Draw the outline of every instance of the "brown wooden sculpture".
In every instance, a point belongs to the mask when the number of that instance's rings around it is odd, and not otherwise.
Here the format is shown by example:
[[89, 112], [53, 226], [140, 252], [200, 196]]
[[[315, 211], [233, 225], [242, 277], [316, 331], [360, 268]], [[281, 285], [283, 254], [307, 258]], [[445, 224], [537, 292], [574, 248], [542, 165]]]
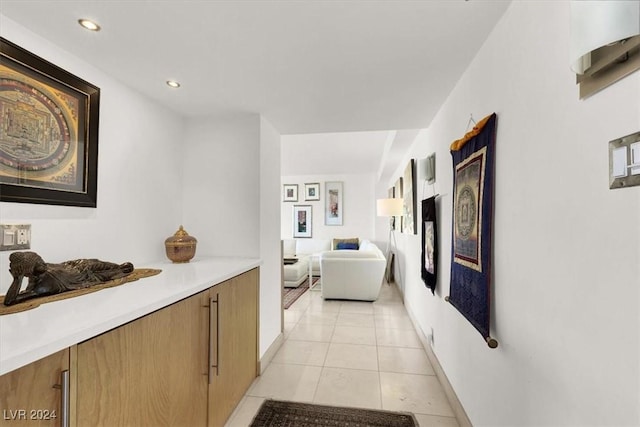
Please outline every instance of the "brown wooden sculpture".
[[[81, 259], [68, 261], [58, 264], [45, 263], [43, 259], [35, 252], [15, 252], [10, 255], [10, 272], [13, 277], [13, 281], [5, 296], [4, 305], [9, 306], [29, 299], [66, 292], [72, 290], [81, 289], [100, 284], [115, 279], [127, 276], [134, 270], [133, 264], [129, 263], [118, 264], [101, 261], [97, 259]], [[24, 276], [29, 279], [25, 290], [20, 292]]]

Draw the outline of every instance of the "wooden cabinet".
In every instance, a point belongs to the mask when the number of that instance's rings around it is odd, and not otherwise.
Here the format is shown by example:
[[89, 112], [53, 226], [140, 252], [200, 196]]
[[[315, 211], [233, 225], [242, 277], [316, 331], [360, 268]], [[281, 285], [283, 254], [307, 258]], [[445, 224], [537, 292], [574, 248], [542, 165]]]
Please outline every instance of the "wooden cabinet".
[[[257, 268], [183, 300], [0, 377], [0, 426], [62, 426], [62, 398], [66, 396], [70, 427], [100, 426], [110, 427], [123, 426], [149, 427], [172, 426], [223, 426], [258, 373], [258, 342], [259, 272]], [[70, 391], [65, 394], [60, 388], [64, 371]]]
[[64, 413], [62, 406], [62, 394], [63, 373], [68, 376], [69, 362], [69, 350], [65, 349], [0, 377], [0, 426], [20, 426], [25, 427], [40, 426], [61, 426]]
[[258, 373], [258, 270], [256, 269], [220, 284], [211, 289], [211, 349], [212, 370], [209, 391], [209, 427], [223, 426]]
[[208, 290], [186, 299], [77, 345], [77, 395], [76, 414], [78, 426], [205, 426], [207, 417], [207, 352]]

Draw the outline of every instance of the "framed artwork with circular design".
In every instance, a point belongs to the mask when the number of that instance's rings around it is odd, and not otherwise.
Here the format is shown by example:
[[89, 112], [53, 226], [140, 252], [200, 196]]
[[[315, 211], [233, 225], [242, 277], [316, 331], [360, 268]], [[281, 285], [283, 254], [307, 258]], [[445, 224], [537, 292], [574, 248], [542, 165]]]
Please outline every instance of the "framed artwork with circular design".
[[2, 125], [0, 129], [0, 201], [91, 207], [97, 207], [98, 130], [100, 89], [76, 76], [12, 43], [0, 37], [0, 112]]

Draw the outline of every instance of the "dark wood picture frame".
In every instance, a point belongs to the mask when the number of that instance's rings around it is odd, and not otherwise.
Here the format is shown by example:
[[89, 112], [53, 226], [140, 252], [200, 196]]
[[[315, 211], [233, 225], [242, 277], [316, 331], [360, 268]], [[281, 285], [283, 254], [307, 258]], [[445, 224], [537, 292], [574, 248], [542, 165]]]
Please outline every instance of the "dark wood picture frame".
[[0, 131], [0, 201], [87, 207], [97, 207], [97, 180], [100, 89], [93, 85], [5, 39], [0, 37], [0, 110], [7, 121]]
[[[394, 188], [394, 198], [403, 198], [403, 178], [399, 177], [396, 182]], [[397, 231], [403, 232], [403, 223], [404, 219], [402, 215], [394, 217], [394, 230], [399, 230]]]

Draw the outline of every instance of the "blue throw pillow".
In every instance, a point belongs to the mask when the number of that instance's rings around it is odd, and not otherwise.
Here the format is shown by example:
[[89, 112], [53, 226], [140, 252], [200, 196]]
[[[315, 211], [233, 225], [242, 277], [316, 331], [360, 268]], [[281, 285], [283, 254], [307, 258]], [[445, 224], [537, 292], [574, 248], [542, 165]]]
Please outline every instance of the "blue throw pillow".
[[357, 243], [353, 243], [341, 242], [337, 244], [337, 250], [342, 250], [347, 249], [356, 250], [360, 247], [359, 246]]

